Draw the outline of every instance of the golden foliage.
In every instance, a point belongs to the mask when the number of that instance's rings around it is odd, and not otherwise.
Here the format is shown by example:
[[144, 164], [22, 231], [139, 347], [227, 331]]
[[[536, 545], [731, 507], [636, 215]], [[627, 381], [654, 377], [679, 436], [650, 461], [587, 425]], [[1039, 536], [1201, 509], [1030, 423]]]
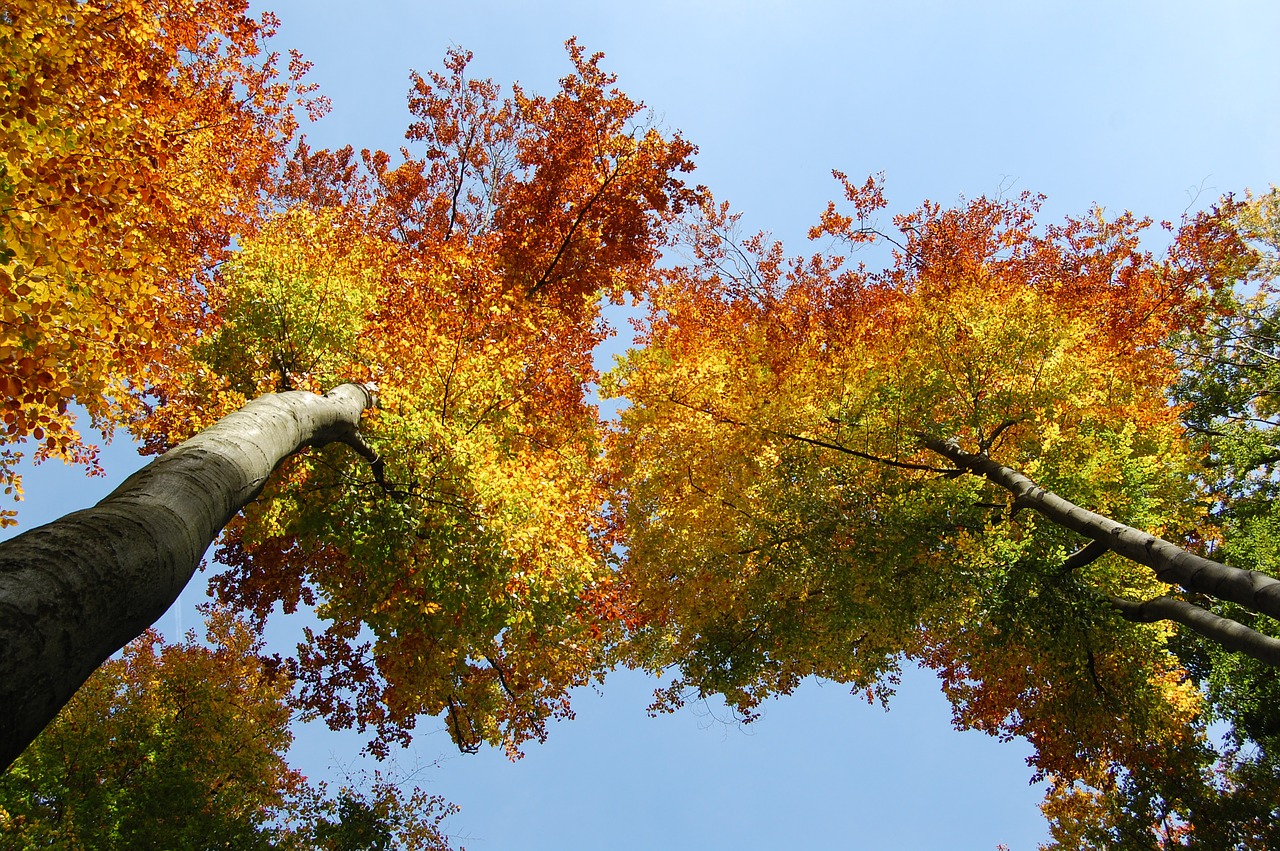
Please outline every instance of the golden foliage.
[[[285, 79], [279, 78], [277, 57], [262, 49], [275, 24], [270, 14], [255, 22], [238, 0], [116, 0], [97, 4], [62, 0], [8, 0], [0, 17], [0, 291], [0, 414], [5, 444], [34, 439], [38, 455], [93, 465], [95, 451], [82, 442], [67, 406], [74, 400], [86, 408], [97, 425], [109, 428], [164, 368], [165, 353], [188, 340], [210, 266], [222, 259], [233, 235], [251, 230], [269, 174], [296, 123], [291, 111], [306, 64], [293, 55]], [[7, 476], [15, 456], [7, 452], [0, 465]]]

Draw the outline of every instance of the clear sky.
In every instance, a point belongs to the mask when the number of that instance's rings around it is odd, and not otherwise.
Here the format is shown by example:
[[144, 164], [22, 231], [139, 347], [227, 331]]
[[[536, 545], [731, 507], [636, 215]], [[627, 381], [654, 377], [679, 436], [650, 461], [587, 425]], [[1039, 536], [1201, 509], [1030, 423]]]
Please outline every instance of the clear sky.
[[[254, 1], [282, 17], [279, 48], [297, 47], [315, 64], [313, 78], [334, 103], [332, 115], [305, 129], [314, 145], [397, 149], [403, 142], [409, 69], [434, 70], [451, 44], [474, 51], [473, 74], [547, 93], [569, 68], [561, 43], [573, 34], [619, 75], [619, 85], [700, 147], [696, 179], [744, 212], [747, 229], [768, 229], [799, 251], [806, 230], [836, 191], [831, 168], [857, 176], [884, 171], [892, 211], [908, 211], [927, 198], [946, 204], [963, 196], [1031, 191], [1047, 194], [1046, 219], [1085, 212], [1092, 203], [1169, 220], [1226, 192], [1265, 187], [1280, 177], [1280, 4], [1273, 2], [776, 2], [414, 2]], [[1001, 744], [976, 733], [956, 733], [932, 675], [912, 671], [887, 714], [832, 684], [807, 683], [795, 696], [768, 704], [764, 718], [747, 728], [723, 724], [715, 706], [694, 707], [654, 720], [644, 714], [654, 682], [624, 672], [576, 700], [577, 720], [552, 727], [550, 740], [513, 765], [496, 752], [458, 756], [438, 723], [429, 720], [403, 764], [421, 761], [424, 786], [463, 806], [447, 828], [473, 851], [504, 849], [775, 849], [780, 847], [898, 849], [1033, 849], [1046, 835], [1022, 742]], [[86, 483], [76, 472], [45, 467], [28, 477], [24, 525], [88, 504], [139, 464], [127, 446], [116, 445], [108, 457], [109, 480]], [[308, 728], [300, 735], [293, 757], [307, 773], [334, 776], [332, 765], [354, 763], [361, 741]], [[191, 607], [204, 593], [194, 586], [160, 624], [167, 632], [198, 624]]]

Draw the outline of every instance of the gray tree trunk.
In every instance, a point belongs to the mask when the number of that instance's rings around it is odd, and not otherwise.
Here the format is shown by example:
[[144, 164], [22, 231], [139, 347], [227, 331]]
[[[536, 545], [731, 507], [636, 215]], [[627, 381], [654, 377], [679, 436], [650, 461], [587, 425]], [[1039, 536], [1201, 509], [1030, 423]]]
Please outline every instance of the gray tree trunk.
[[1036, 511], [1051, 521], [1101, 543], [1114, 552], [1152, 569], [1161, 581], [1241, 605], [1256, 612], [1280, 619], [1280, 581], [1262, 572], [1235, 568], [1195, 555], [1170, 542], [1083, 508], [1041, 487], [1027, 477], [984, 456], [964, 452], [954, 443], [922, 435], [922, 445], [954, 462], [960, 468], [981, 476], [1013, 493], [1016, 504]]
[[[1032, 509], [1054, 523], [1088, 537], [1098, 545], [1153, 570], [1158, 580], [1245, 607], [1253, 611], [1280, 620], [1280, 580], [1258, 571], [1235, 568], [1191, 553], [1171, 542], [1083, 508], [1042, 487], [1024, 475], [985, 456], [962, 451], [956, 442], [920, 434], [922, 445], [952, 461], [960, 469], [982, 477], [1014, 494], [1016, 506]], [[1222, 618], [1190, 604], [1165, 597], [1141, 603], [1112, 598], [1113, 602], [1128, 619], [1145, 622], [1163, 619], [1177, 621], [1235, 651], [1244, 652], [1267, 663], [1280, 666], [1280, 643], [1239, 623]]]
[[0, 772], [6, 769], [100, 664], [161, 617], [193, 575], [209, 545], [236, 513], [259, 494], [280, 461], [305, 447], [343, 440], [374, 460], [356, 431], [361, 415], [374, 401], [371, 387], [345, 383], [324, 396], [296, 391], [261, 396], [138, 471], [96, 506], [69, 515], [0, 544]]

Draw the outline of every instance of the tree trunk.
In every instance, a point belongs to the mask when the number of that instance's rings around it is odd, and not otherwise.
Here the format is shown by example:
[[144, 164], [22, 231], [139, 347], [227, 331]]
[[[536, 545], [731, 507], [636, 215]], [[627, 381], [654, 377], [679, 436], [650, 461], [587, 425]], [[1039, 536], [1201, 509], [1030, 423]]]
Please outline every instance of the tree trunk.
[[1140, 603], [1135, 601], [1109, 595], [1110, 601], [1126, 619], [1138, 623], [1153, 623], [1160, 620], [1167, 620], [1182, 624], [1231, 651], [1243, 653], [1272, 666], [1280, 667], [1280, 641], [1250, 628], [1234, 620], [1219, 616], [1199, 606], [1167, 596], [1163, 596]]
[[922, 445], [949, 459], [961, 469], [983, 477], [1014, 494], [1015, 505], [1032, 509], [1054, 523], [1088, 537], [1120, 555], [1152, 569], [1160, 581], [1223, 600], [1236, 603], [1256, 612], [1280, 620], [1280, 580], [1258, 571], [1234, 568], [1189, 552], [1168, 541], [1083, 508], [1041, 487], [1024, 475], [985, 456], [964, 452], [956, 443], [921, 434]]
[[346, 383], [323, 396], [297, 391], [262, 396], [150, 463], [93, 507], [69, 515], [0, 544], [0, 772], [6, 769], [100, 664], [161, 617], [193, 575], [209, 545], [236, 513], [259, 494], [280, 461], [305, 447], [343, 441], [355, 446], [369, 460], [375, 460], [356, 432], [361, 414], [374, 403], [372, 387]]

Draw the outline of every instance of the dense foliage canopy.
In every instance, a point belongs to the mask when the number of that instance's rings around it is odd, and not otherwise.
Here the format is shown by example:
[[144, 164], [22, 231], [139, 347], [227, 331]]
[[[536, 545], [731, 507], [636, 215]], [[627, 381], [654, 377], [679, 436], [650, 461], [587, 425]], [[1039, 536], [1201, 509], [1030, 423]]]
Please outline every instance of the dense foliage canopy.
[[[1123, 840], [1135, 846], [1223, 835], [1264, 848], [1277, 803], [1272, 760], [1235, 743], [1215, 755], [1205, 734], [1208, 718], [1232, 716], [1238, 665], [1259, 672], [1258, 684], [1274, 682], [1274, 671], [1140, 612], [1146, 600], [1212, 617], [1201, 605], [1273, 634], [1263, 610], [1213, 600], [1224, 592], [1179, 579], [1189, 589], [1175, 601], [1161, 566], [1131, 556], [1115, 539], [1124, 527], [1162, 536], [1219, 557], [1248, 495], [1255, 507], [1271, 481], [1268, 453], [1236, 457], [1241, 467], [1206, 464], [1203, 452], [1245, 424], [1252, 444], [1268, 445], [1267, 397], [1258, 313], [1271, 299], [1266, 287], [1247, 307], [1236, 292], [1258, 260], [1244, 243], [1274, 211], [1274, 195], [1242, 207], [1233, 202], [1182, 223], [1161, 259], [1139, 248], [1146, 221], [1101, 212], [1048, 227], [1036, 222], [1037, 198], [981, 199], [895, 217], [893, 234], [877, 232], [871, 222], [884, 203], [875, 179], [860, 186], [844, 181], [850, 214], [831, 206], [810, 236], [830, 246], [809, 258], [785, 259], [780, 245], [734, 238], [727, 207], [710, 208], [690, 232], [697, 263], [674, 271], [653, 292], [647, 337], [607, 379], [607, 387], [631, 401], [609, 445], [616, 485], [614, 518], [629, 546], [620, 570], [632, 602], [628, 661], [658, 670], [675, 663], [683, 673], [654, 706], [677, 707], [687, 696], [720, 693], [748, 717], [760, 701], [816, 674], [887, 700], [900, 664], [909, 658], [939, 671], [958, 726], [1030, 741], [1038, 774], [1052, 781], [1046, 809], [1062, 847]], [[850, 247], [888, 241], [892, 265], [874, 274], [850, 261]], [[1203, 385], [1206, 356], [1222, 369], [1259, 373], [1253, 389], [1225, 374]], [[1231, 395], [1233, 403], [1210, 407], [1205, 392]], [[1275, 573], [1271, 561], [1237, 561]], [[1198, 683], [1213, 682], [1207, 706]], [[1222, 475], [1241, 489], [1227, 497]]]
[[212, 269], [227, 256], [232, 236], [250, 230], [262, 209], [264, 191], [295, 126], [294, 105], [323, 110], [323, 101], [303, 101], [310, 89], [300, 81], [307, 65], [294, 53], [282, 73], [278, 56], [264, 48], [277, 23], [269, 14], [260, 21], [245, 16], [246, 3], [229, 0], [114, 0], [100, 4], [63, 0], [7, 0], [0, 15], [0, 309], [0, 383], [6, 446], [0, 468], [9, 488], [21, 488], [13, 475], [14, 445], [30, 438], [39, 456], [94, 464], [95, 452], [80, 439], [67, 405], [73, 401], [87, 409], [96, 426], [109, 428], [128, 412], [139, 391], [163, 370], [171, 350], [185, 345]]
[[[815, 253], [793, 258], [763, 234], [742, 238], [730, 207], [687, 183], [694, 146], [662, 128], [572, 39], [567, 74], [549, 97], [470, 77], [466, 52], [451, 51], [441, 71], [413, 77], [407, 145], [399, 154], [293, 146], [296, 107], [315, 109], [296, 54], [283, 74], [263, 47], [274, 20], [250, 20], [240, 0], [10, 0], [0, 15], [0, 320], [0, 401], [6, 422], [0, 471], [13, 489], [15, 450], [33, 440], [38, 455], [94, 464], [73, 423], [72, 400], [100, 427], [125, 426], [153, 453], [169, 449], [260, 394], [361, 382], [379, 390], [356, 438], [289, 457], [220, 539], [213, 589], [248, 621], [214, 620], [217, 649], [163, 648], [148, 636], [106, 667], [4, 782], [12, 789], [87, 788], [117, 769], [131, 779], [102, 789], [125, 843], [135, 814], [225, 793], [236, 803], [182, 818], [206, 832], [284, 841], [278, 821], [304, 787], [280, 759], [289, 715], [282, 702], [370, 733], [375, 754], [407, 741], [421, 716], [442, 716], [460, 749], [501, 742], [511, 754], [570, 711], [569, 693], [620, 664], [680, 672], [654, 708], [720, 693], [744, 715], [816, 675], [886, 702], [907, 660], [939, 671], [958, 726], [1031, 742], [1036, 773], [1051, 782], [1045, 809], [1060, 847], [1268, 847], [1280, 799], [1276, 762], [1275, 490], [1277, 193], [1232, 200], [1171, 226], [1097, 209], [1059, 223], [1042, 222], [1036, 195], [927, 203], [886, 226], [880, 181], [850, 182], [812, 230]], [[312, 820], [312, 841], [405, 823], [431, 807], [377, 794], [329, 802], [330, 828]], [[601, 305], [632, 297], [649, 309], [637, 346], [601, 381], [591, 354], [610, 333]], [[319, 618], [294, 657], [264, 668], [253, 635], [275, 611], [302, 607]], [[72, 825], [95, 804], [28, 790], [9, 823]], [[223, 749], [226, 708], [210, 690], [219, 681], [251, 703], [260, 742]], [[148, 785], [197, 753], [255, 761], [169, 788]], [[602, 420], [590, 394], [595, 386], [628, 403], [618, 421]], [[1225, 742], [1207, 735], [1210, 721], [1227, 722]], [[251, 785], [222, 789], [228, 771]], [[67, 761], [73, 747], [101, 762]]]

